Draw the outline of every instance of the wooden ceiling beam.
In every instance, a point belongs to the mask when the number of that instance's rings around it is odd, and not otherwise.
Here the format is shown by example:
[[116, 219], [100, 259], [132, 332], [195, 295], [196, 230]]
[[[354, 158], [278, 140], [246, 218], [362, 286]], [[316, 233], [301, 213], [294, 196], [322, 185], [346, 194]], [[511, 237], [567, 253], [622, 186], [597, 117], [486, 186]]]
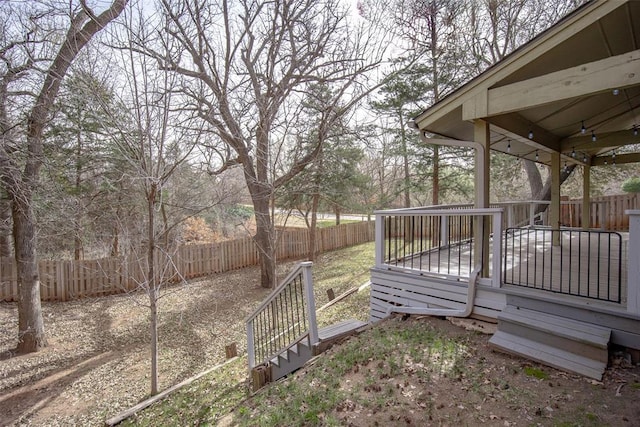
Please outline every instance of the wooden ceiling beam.
[[613, 165], [615, 160], [616, 165], [620, 164], [635, 163], [640, 162], [640, 153], [631, 153], [627, 154], [617, 154], [614, 159], [612, 155], [604, 156], [593, 157], [591, 160], [591, 166], [596, 166]]
[[591, 133], [588, 133], [583, 136], [566, 138], [560, 141], [561, 149], [563, 153], [569, 152], [574, 149], [578, 150], [595, 151], [605, 148], [615, 148], [626, 145], [633, 144], [640, 144], [640, 134], [634, 136], [632, 130], [623, 130], [621, 131], [611, 132], [602, 134], [596, 133], [596, 141], [593, 141]]
[[463, 103], [463, 120], [470, 120], [500, 115], [568, 99], [595, 94], [615, 89], [620, 89], [640, 85], [640, 49], [627, 53], [588, 63], [480, 92]]
[[[504, 130], [520, 136], [524, 140], [526, 140], [526, 144], [530, 146], [534, 149], [540, 149], [549, 151], [560, 151], [561, 146], [559, 137], [543, 128], [536, 125], [527, 120], [518, 114], [513, 113], [489, 118], [486, 120], [493, 125]], [[528, 136], [530, 131], [533, 132], [533, 138], [529, 140]]]

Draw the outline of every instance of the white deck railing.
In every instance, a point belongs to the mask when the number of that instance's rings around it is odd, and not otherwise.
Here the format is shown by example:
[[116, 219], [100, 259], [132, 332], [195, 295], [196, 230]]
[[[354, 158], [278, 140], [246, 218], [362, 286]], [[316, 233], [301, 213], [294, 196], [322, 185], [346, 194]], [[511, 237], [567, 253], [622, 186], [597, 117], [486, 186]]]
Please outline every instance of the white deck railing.
[[300, 340], [308, 337], [310, 346], [314, 346], [319, 341], [311, 267], [312, 262], [303, 262], [298, 265], [271, 293], [246, 320], [247, 336], [247, 347], [249, 370], [274, 358], [281, 352]]
[[444, 209], [426, 208], [401, 209], [376, 212], [376, 268], [399, 270], [416, 274], [439, 276], [455, 280], [468, 281], [474, 265], [483, 263], [483, 269], [481, 283], [489, 281], [491, 286], [500, 287], [501, 277], [501, 252], [502, 238], [491, 239], [492, 235], [501, 236], [503, 227], [503, 208], [475, 209], [457, 206], [448, 206]]

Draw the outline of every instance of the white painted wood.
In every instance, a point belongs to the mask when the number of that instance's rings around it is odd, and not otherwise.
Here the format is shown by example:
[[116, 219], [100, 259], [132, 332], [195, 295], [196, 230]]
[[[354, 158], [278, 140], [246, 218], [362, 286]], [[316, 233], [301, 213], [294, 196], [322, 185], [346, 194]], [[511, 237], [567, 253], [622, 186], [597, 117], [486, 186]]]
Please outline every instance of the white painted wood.
[[580, 355], [593, 360], [604, 363], [608, 363], [608, 349], [597, 346], [593, 346], [586, 342], [572, 339], [571, 337], [564, 336], [560, 334], [552, 333], [523, 324], [523, 322], [511, 322], [504, 320], [499, 320], [497, 329], [502, 332], [517, 336], [531, 341], [543, 343], [548, 346], [557, 348], [571, 353]]
[[[410, 296], [418, 296], [423, 295], [462, 304], [466, 301], [467, 291], [467, 285], [462, 283], [431, 278], [426, 276], [410, 275], [403, 275], [402, 273], [387, 271], [372, 270], [372, 282], [371, 289], [378, 292], [391, 293], [398, 291], [407, 291]], [[506, 297], [504, 293], [484, 285], [479, 285], [477, 289], [475, 300], [475, 306], [490, 308], [498, 311], [503, 309], [506, 303]]]
[[384, 260], [385, 246], [384, 230], [385, 224], [384, 225], [385, 217], [381, 214], [376, 214], [375, 217], [375, 267], [380, 268], [383, 264]]
[[247, 346], [248, 360], [249, 370], [253, 369], [256, 365], [255, 360], [255, 346], [253, 330], [253, 320], [246, 323], [247, 335]]
[[586, 230], [590, 228], [591, 224], [591, 213], [590, 206], [591, 208], [590, 195], [590, 171], [591, 167], [588, 165], [583, 165], [583, 189], [582, 212], [582, 228]]
[[311, 346], [315, 345], [319, 341], [318, 336], [318, 329], [316, 315], [316, 310], [315, 299], [313, 289], [312, 266], [312, 262], [307, 261], [302, 263], [301, 264], [304, 286], [305, 298], [307, 305], [307, 314], [309, 322], [309, 337]]
[[505, 352], [522, 356], [559, 369], [574, 372], [594, 379], [601, 380], [606, 367], [606, 363], [601, 362], [535, 341], [531, 341], [527, 339], [499, 331], [497, 331], [490, 340], [490, 344]]
[[[549, 216], [550, 225], [552, 229], [560, 229], [560, 203], [561, 205], [560, 196], [561, 198], [560, 188], [561, 184], [560, 179], [560, 152], [553, 152], [551, 155], [551, 202]], [[559, 246], [560, 238], [560, 233], [552, 233], [552, 241], [554, 246]]]
[[628, 270], [627, 279], [627, 311], [640, 316], [640, 210], [628, 210], [624, 212], [629, 216], [629, 232], [628, 257], [627, 266]]
[[496, 288], [500, 288], [502, 284], [502, 244], [503, 240], [501, 236], [503, 235], [502, 226], [502, 212], [493, 215], [493, 223], [492, 227], [494, 236], [500, 236], [500, 238], [492, 238], [492, 270], [491, 274], [492, 282], [492, 286]]
[[350, 319], [319, 329], [318, 333], [320, 341], [325, 341], [337, 338], [341, 336], [349, 334], [358, 329], [367, 325], [367, 323], [359, 320], [354, 319]]
[[591, 346], [606, 350], [610, 341], [611, 329], [593, 324], [575, 320], [564, 317], [522, 308], [518, 308], [508, 304], [503, 311], [497, 316], [499, 321], [514, 323], [568, 339], [577, 341], [591, 345]]

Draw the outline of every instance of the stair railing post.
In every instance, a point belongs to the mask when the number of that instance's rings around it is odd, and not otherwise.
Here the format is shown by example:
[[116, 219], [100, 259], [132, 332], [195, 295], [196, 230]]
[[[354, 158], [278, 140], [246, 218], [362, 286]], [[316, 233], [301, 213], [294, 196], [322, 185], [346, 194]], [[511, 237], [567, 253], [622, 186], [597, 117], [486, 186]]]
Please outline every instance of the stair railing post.
[[313, 262], [308, 261], [301, 263], [303, 276], [305, 295], [305, 299], [307, 303], [308, 313], [310, 346], [313, 346], [319, 342], [315, 302], [313, 288], [312, 270], [311, 270]]
[[247, 322], [247, 352], [248, 356], [249, 370], [253, 369], [256, 366], [255, 359], [254, 336], [253, 331], [253, 320]]

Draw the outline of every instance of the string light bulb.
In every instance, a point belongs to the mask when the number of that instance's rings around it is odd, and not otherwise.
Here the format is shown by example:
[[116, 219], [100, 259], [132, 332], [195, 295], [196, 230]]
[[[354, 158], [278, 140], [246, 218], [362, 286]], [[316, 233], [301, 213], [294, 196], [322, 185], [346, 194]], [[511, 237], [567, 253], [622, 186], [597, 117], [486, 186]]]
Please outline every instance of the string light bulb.
[[617, 96], [619, 94], [619, 90], [620, 89], [616, 88], [614, 90], [613, 88], [613, 92], [612, 90], [614, 96]]
[[567, 163], [565, 160], [564, 165], [563, 171], [566, 173], [568, 172], [568, 168]]
[[586, 131], [586, 128], [584, 124], [584, 120], [582, 120], [581, 132], [583, 135]]
[[638, 135], [638, 129], [636, 125], [634, 123], [633, 128], [633, 135], [636, 136]]
[[597, 139], [595, 134], [594, 131], [592, 131], [591, 136], [592, 142], [596, 142]]
[[510, 139], [508, 142], [507, 149], [507, 153], [510, 153], [511, 152], [511, 148]]
[[585, 163], [587, 163], [587, 157], [585, 153], [583, 156], [583, 163], [587, 164]]
[[532, 130], [530, 130], [528, 136], [529, 139], [533, 139], [533, 137], [534, 135]]
[[572, 150], [571, 155], [572, 158], [576, 158], [575, 146]]
[[537, 149], [535, 155], [535, 160], [538, 161], [539, 159], [539, 155]]

